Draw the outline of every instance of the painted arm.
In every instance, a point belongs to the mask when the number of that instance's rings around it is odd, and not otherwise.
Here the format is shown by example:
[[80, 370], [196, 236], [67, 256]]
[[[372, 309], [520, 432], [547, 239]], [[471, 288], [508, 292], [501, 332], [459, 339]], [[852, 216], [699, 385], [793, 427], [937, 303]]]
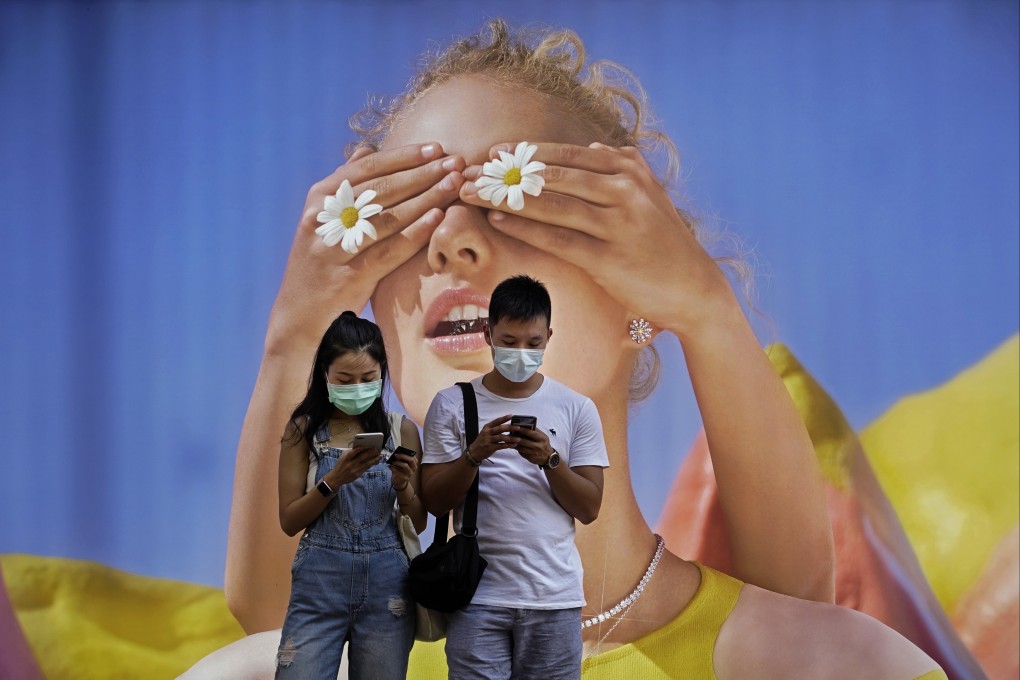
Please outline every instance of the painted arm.
[[[445, 156], [439, 144], [418, 144], [377, 152], [364, 148], [354, 152], [349, 161], [310, 189], [295, 235], [281, 287], [270, 315], [264, 354], [238, 443], [225, 572], [225, 590], [228, 606], [248, 633], [280, 628], [284, 619], [290, 590], [289, 567], [297, 542], [281, 531], [276, 502], [280, 444], [290, 413], [304, 395], [315, 349], [329, 323], [345, 309], [362, 310], [380, 279], [428, 245], [432, 233], [443, 217], [443, 210], [457, 196], [464, 159]], [[355, 255], [324, 245], [315, 232], [326, 196], [334, 194], [344, 179], [351, 181], [357, 195], [385, 181], [389, 188], [379, 199], [385, 210], [372, 219], [379, 239], [368, 243]], [[452, 189], [439, 186], [444, 178], [452, 179]]]
[[[682, 343], [708, 437], [731, 546], [735, 576], [763, 587], [798, 597], [832, 601], [834, 588], [833, 541], [826, 508], [822, 476], [807, 434], [788, 395], [751, 330], [721, 269], [696, 239], [694, 230], [635, 147], [613, 148], [595, 142], [588, 147], [542, 143], [533, 159], [547, 163], [545, 190], [518, 211], [495, 207], [478, 198], [475, 167], [467, 168], [460, 198], [468, 203], [487, 206], [489, 223], [498, 231], [555, 255], [584, 270], [632, 318], [645, 318], [654, 328], [675, 333]], [[512, 147], [513, 143], [495, 146], [491, 151]]]
[[705, 429], [730, 542], [733, 570], [736, 577], [772, 591], [830, 603], [834, 598], [834, 549], [821, 472], [809, 436], [787, 390], [760, 346], [728, 286], [716, 298], [717, 310], [693, 330], [673, 329], [680, 338]]

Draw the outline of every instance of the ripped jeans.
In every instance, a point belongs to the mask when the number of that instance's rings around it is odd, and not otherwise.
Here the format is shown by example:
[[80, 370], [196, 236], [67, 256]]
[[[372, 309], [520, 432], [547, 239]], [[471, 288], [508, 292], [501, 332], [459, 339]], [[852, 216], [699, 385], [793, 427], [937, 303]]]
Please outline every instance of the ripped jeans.
[[406, 677], [409, 653], [414, 641], [415, 609], [408, 587], [408, 558], [398, 541], [379, 549], [345, 550], [307, 540], [307, 535], [301, 542], [292, 567], [292, 592], [277, 659], [276, 679], [336, 680], [345, 641], [349, 643], [348, 671], [350, 680], [385, 679], [402, 680]]

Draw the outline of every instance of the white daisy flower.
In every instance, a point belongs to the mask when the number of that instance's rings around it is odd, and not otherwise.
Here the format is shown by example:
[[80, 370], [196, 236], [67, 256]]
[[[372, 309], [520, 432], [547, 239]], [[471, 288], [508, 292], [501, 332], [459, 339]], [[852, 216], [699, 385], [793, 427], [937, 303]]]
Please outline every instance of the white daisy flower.
[[314, 231], [320, 236], [326, 245], [331, 247], [340, 242], [344, 251], [352, 254], [356, 254], [366, 235], [373, 239], [377, 239], [377, 232], [367, 218], [374, 216], [382, 211], [382, 205], [370, 203], [378, 193], [373, 190], [366, 190], [355, 200], [353, 189], [349, 181], [345, 178], [334, 196], [326, 196], [324, 203], [324, 210], [317, 215], [317, 220], [323, 224]]
[[500, 159], [487, 162], [483, 165], [483, 176], [476, 181], [479, 198], [491, 201], [497, 208], [506, 198], [508, 206], [513, 210], [518, 211], [524, 207], [524, 192], [535, 197], [540, 194], [544, 185], [544, 178], [537, 173], [546, 168], [544, 163], [531, 160], [538, 147], [522, 141], [517, 145], [514, 154], [499, 150]]

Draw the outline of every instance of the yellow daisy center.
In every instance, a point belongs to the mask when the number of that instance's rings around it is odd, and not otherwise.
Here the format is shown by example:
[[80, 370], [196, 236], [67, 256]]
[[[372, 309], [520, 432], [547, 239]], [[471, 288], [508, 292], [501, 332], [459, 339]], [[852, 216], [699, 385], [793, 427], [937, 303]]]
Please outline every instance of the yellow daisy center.
[[359, 211], [353, 207], [345, 207], [340, 214], [340, 220], [345, 228], [349, 229], [355, 226], [359, 219]]
[[521, 181], [521, 170], [515, 167], [508, 170], [504, 176], [504, 183], [508, 186], [518, 185]]

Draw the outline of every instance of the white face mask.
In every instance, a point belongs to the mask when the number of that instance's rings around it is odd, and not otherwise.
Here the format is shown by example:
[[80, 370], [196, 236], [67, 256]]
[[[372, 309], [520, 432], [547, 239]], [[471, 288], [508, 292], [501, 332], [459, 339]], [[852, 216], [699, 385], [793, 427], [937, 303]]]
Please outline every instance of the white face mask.
[[533, 375], [542, 364], [544, 349], [519, 349], [493, 346], [494, 356], [493, 360], [495, 368], [509, 381], [519, 383], [526, 381]]

